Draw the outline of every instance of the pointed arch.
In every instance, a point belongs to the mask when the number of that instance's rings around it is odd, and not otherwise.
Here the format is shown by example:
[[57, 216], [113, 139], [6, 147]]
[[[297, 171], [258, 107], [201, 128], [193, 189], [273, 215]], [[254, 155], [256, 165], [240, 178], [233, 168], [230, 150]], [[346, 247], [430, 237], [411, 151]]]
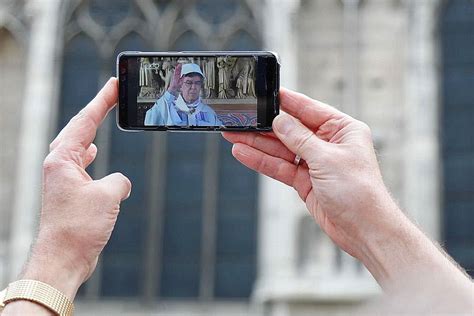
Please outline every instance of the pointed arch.
[[257, 50], [261, 49], [261, 43], [258, 39], [258, 34], [252, 34], [251, 31], [246, 28], [238, 28], [234, 33], [230, 35], [224, 46], [228, 50]]
[[170, 43], [170, 47], [174, 50], [204, 50], [205, 46], [197, 34], [191, 30], [184, 30], [179, 36], [178, 35], [174, 41], [175, 42]]
[[9, 12], [2, 12], [2, 18], [0, 22], [0, 29], [4, 29], [4, 30], [9, 32], [13, 39], [22, 45], [23, 48], [27, 47], [28, 33], [24, 24], [13, 14]]
[[[234, 161], [230, 153], [230, 144], [202, 134], [188, 135], [124, 134], [116, 128], [114, 119], [106, 120], [98, 134], [101, 153], [97, 158], [92, 173], [96, 176], [119, 170], [124, 172], [134, 182], [134, 194], [121, 206], [126, 212], [120, 216], [111, 239], [95, 274], [85, 286], [85, 297], [90, 298], [129, 296], [145, 298], [150, 301], [160, 297], [230, 297], [248, 298], [252, 290], [256, 275], [257, 197], [257, 176]], [[247, 11], [242, 9], [232, 21], [217, 26], [196, 16], [196, 1], [172, 1], [132, 0], [134, 13], [114, 24], [91, 20], [95, 18], [87, 15], [89, 0], [69, 0], [62, 8], [63, 15], [64, 51], [61, 104], [58, 126], [64, 125], [67, 119], [96, 92], [98, 85], [115, 72], [115, 55], [122, 50], [203, 50], [211, 47], [211, 39], [220, 44], [212, 46], [221, 48], [227, 37], [233, 37], [228, 41], [238, 41], [237, 47], [255, 48], [259, 42], [258, 36], [253, 38], [252, 26], [257, 24]], [[220, 228], [216, 228], [219, 241], [215, 263], [217, 270], [204, 268], [201, 259], [206, 253], [202, 237], [206, 229], [204, 215], [215, 193], [203, 185], [203, 178], [219, 183], [219, 211]], [[241, 226], [247, 230], [246, 239], [229, 232], [235, 215]], [[209, 161], [213, 161], [221, 158], [218, 171]], [[234, 198], [235, 191], [241, 191], [242, 197]], [[241, 280], [238, 287], [232, 285], [236, 278]], [[212, 143], [214, 151], [205, 150]], [[232, 276], [224, 272], [233, 268]], [[228, 179], [237, 179], [230, 185]], [[81, 62], [84, 69], [77, 69]], [[216, 292], [211, 292], [215, 284]]]

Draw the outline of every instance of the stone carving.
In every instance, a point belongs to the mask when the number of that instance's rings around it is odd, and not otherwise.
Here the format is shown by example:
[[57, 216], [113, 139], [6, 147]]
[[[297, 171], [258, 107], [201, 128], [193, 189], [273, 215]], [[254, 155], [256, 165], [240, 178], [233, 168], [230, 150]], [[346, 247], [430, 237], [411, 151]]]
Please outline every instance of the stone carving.
[[255, 92], [254, 81], [255, 83], [254, 77], [255, 73], [253, 63], [244, 60], [244, 63], [240, 63], [240, 64], [237, 70], [236, 88], [237, 90], [237, 98], [256, 98]]
[[216, 75], [215, 69], [216, 65], [215, 64], [215, 58], [204, 58], [202, 62], [201, 68], [202, 68], [206, 77], [206, 79], [204, 89], [204, 97], [207, 98], [215, 98], [216, 96], [216, 89], [215, 84], [216, 86], [215, 73]]
[[149, 86], [149, 84], [151, 80], [151, 75], [150, 62], [148, 58], [143, 58], [142, 63], [140, 68], [139, 79], [139, 86], [141, 87], [145, 86], [145, 87]]
[[155, 99], [160, 97], [169, 87], [175, 68], [178, 63], [187, 63], [191, 62], [199, 64], [206, 78], [202, 90], [202, 97], [206, 99], [256, 99], [255, 86], [255, 60], [252, 58], [240, 58], [229, 56], [221, 56], [219, 57], [196, 57], [198, 58], [186, 57], [172, 58], [166, 57], [144, 58], [141, 59], [139, 74], [139, 83], [140, 91], [138, 97], [144, 99]]
[[217, 60], [217, 66], [219, 70], [218, 75], [219, 80], [218, 81], [219, 86], [218, 87], [218, 97], [222, 99], [227, 99], [228, 97], [227, 92], [229, 88], [229, 82], [228, 78], [229, 78], [228, 68], [226, 62], [226, 58], [224, 57], [218, 57]]
[[171, 82], [172, 77], [174, 73], [174, 71], [172, 67], [171, 62], [170, 60], [164, 60], [162, 64], [162, 68], [159, 73], [162, 80], [163, 80], [164, 84], [162, 91], [164, 93], [168, 88]]

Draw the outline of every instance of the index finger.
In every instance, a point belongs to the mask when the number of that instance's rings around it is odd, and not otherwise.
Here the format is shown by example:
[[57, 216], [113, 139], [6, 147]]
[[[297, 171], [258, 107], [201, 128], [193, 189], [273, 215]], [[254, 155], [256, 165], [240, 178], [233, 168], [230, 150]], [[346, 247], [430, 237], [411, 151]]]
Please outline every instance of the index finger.
[[317, 129], [326, 122], [332, 119], [338, 119], [346, 116], [347, 115], [331, 106], [313, 99], [305, 95], [285, 88], [280, 88], [280, 97], [281, 109], [292, 116], [300, 120], [305, 125], [311, 129]]
[[118, 90], [117, 79], [112, 76], [92, 101], [75, 116], [68, 123], [50, 145], [50, 150], [54, 150], [58, 146], [72, 147], [77, 148], [77, 146], [87, 149], [94, 139], [98, 128], [108, 113], [116, 103], [118, 96]]

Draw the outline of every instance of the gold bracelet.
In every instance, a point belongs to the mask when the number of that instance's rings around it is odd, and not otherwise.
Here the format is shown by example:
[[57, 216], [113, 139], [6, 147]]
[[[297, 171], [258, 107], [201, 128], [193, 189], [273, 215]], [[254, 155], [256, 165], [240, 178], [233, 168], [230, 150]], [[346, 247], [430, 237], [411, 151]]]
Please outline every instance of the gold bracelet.
[[68, 297], [53, 287], [45, 283], [34, 280], [20, 280], [10, 283], [6, 289], [0, 293], [0, 311], [8, 303], [19, 300], [28, 300], [39, 304], [45, 307], [60, 316], [69, 316], [73, 315], [74, 305]]

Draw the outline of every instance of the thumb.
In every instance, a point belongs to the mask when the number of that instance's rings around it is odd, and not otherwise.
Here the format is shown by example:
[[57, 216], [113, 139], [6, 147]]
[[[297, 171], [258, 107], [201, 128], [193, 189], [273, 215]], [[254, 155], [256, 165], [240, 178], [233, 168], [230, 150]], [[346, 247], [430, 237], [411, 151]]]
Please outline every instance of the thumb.
[[118, 201], [122, 201], [126, 199], [130, 196], [131, 190], [131, 184], [130, 180], [121, 173], [113, 173], [101, 179], [96, 181], [99, 185], [103, 186], [106, 191], [107, 192]]
[[289, 150], [298, 155], [308, 163], [314, 162], [316, 158], [316, 152], [318, 152], [321, 146], [323, 141], [316, 136], [312, 131], [295, 118], [285, 113], [282, 113], [274, 119], [273, 126], [274, 132], [275, 134]]

